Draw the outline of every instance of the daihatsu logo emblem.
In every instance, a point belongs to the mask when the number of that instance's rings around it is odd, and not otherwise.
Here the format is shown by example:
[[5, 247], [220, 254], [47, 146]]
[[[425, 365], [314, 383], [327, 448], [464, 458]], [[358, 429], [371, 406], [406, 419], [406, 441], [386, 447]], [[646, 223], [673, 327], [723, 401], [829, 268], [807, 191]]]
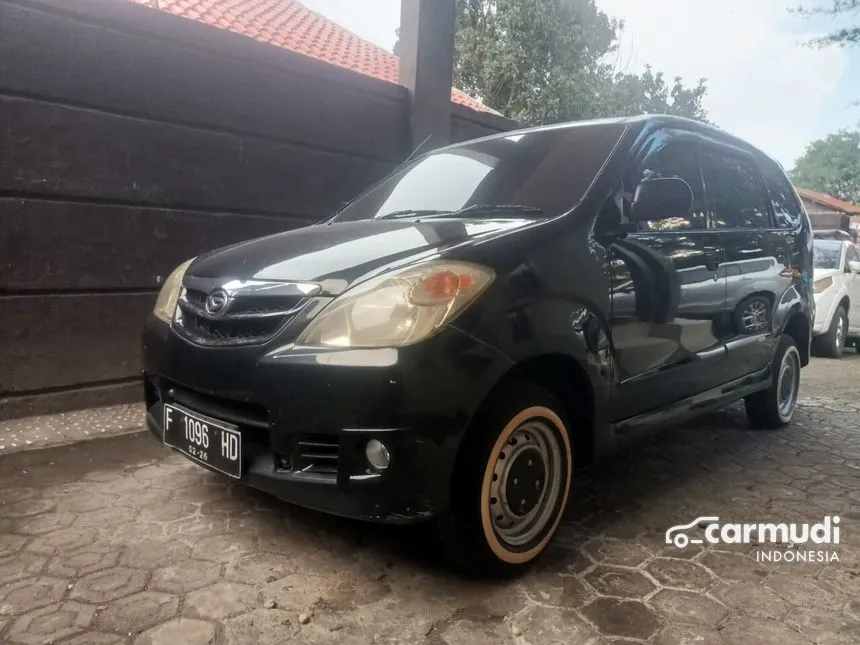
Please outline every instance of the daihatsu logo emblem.
[[209, 294], [205, 302], [205, 311], [212, 316], [220, 316], [225, 312], [229, 301], [229, 297], [227, 293], [224, 289], [216, 289]]

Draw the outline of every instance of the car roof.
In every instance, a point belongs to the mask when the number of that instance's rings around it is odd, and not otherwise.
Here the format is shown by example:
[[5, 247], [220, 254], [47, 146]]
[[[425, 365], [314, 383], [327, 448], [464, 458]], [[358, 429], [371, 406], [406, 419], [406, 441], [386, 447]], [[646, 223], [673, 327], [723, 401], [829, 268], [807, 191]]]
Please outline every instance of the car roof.
[[[713, 125], [690, 118], [665, 114], [645, 114], [634, 116], [593, 119], [530, 127], [497, 133], [477, 139], [472, 141], [482, 141], [535, 133], [612, 124], [622, 124], [641, 133], [649, 132], [658, 128], [677, 127], [707, 135], [761, 158], [762, 157], [784, 170], [779, 162], [748, 142], [733, 135]], [[455, 147], [469, 142], [464, 141], [447, 147]]]

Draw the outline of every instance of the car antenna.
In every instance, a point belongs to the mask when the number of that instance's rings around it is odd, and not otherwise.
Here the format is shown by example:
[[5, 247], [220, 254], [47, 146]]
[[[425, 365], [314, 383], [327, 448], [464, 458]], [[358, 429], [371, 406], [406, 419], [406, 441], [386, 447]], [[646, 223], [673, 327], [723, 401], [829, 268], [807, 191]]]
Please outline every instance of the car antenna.
[[429, 135], [420, 143], [418, 145], [409, 156], [405, 159], [403, 163], [405, 163], [413, 159], [416, 155], [432, 137], [433, 134]]

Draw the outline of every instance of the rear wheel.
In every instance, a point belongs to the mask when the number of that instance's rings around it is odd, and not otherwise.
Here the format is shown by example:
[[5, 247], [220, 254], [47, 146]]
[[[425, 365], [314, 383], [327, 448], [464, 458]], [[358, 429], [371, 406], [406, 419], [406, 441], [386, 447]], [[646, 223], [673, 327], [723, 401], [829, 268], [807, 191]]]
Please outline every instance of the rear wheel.
[[464, 438], [456, 464], [449, 512], [435, 521], [436, 534], [446, 554], [460, 567], [484, 575], [511, 575], [524, 570], [543, 552], [557, 530], [567, 502], [572, 477], [573, 457], [569, 431], [563, 407], [549, 392], [528, 382], [518, 382], [507, 386], [489, 401]]
[[840, 305], [835, 312], [828, 331], [824, 334], [817, 337], [812, 341], [817, 355], [835, 358], [840, 358], [843, 354], [846, 342], [848, 327], [848, 321], [847, 314], [844, 307]]
[[784, 334], [779, 342], [773, 364], [773, 382], [769, 388], [746, 397], [745, 404], [747, 416], [754, 427], [765, 429], [777, 429], [791, 422], [799, 394], [801, 361], [799, 352], [793, 338]]

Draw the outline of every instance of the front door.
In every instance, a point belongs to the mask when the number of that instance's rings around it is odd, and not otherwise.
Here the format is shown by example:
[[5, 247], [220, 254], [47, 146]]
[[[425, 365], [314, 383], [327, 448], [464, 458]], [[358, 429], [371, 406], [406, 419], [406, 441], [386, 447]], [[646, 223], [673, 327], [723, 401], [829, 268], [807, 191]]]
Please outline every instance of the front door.
[[696, 138], [688, 133], [665, 131], [653, 136], [627, 174], [622, 190], [621, 203], [635, 193], [637, 185], [645, 179], [678, 177], [690, 184], [694, 197], [693, 209], [684, 217], [640, 222], [636, 231], [610, 243], [611, 303], [611, 325], [616, 388], [613, 404], [613, 422], [663, 407], [718, 386], [725, 360], [725, 349], [720, 328], [725, 302], [724, 252], [715, 236], [707, 230], [705, 195]]
[[851, 271], [850, 262], [860, 261], [860, 254], [854, 244], [847, 244], [846, 257], [844, 269], [845, 273], [844, 276], [848, 286], [848, 293], [850, 302], [849, 321], [849, 332], [852, 337], [860, 336], [860, 275]]

